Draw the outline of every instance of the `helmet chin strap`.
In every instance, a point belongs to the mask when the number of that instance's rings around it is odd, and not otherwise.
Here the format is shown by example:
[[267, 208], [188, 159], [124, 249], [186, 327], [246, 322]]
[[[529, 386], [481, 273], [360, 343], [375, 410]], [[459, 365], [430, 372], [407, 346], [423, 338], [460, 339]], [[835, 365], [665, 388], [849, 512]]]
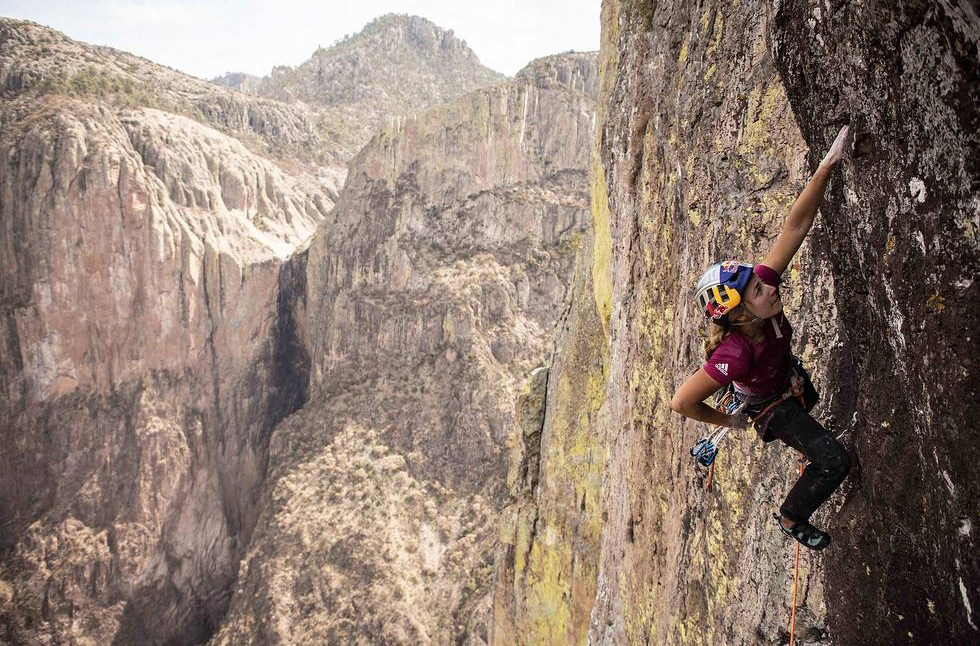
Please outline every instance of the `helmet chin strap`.
[[738, 323], [729, 323], [730, 326], [739, 326], [748, 325], [764, 319], [754, 314], [745, 302], [743, 300], [742, 305], [748, 313], [754, 317], [752, 320]]

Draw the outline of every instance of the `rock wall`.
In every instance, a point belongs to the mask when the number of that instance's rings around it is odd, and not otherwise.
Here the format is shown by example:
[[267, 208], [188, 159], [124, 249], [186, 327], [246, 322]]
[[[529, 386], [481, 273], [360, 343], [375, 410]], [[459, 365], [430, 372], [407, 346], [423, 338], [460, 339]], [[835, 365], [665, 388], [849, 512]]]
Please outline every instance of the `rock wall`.
[[489, 637], [493, 552], [507, 475], [507, 445], [514, 423], [514, 400], [529, 373], [546, 359], [588, 213], [587, 165], [591, 152], [597, 75], [594, 54], [551, 57], [533, 63], [515, 79], [393, 124], [376, 136], [354, 161], [337, 207], [309, 248], [307, 305], [303, 333], [311, 353], [310, 400], [275, 430], [263, 515], [243, 567], [226, 623], [210, 643], [486, 644]]
[[836, 537], [826, 554], [802, 554], [796, 643], [826, 644], [967, 643], [975, 640], [978, 579], [972, 532], [977, 510], [975, 484], [967, 465], [976, 458], [975, 393], [968, 366], [976, 309], [969, 306], [977, 260], [977, 18], [966, 4], [699, 3], [610, 1], [603, 3], [596, 165], [593, 176], [592, 240], [575, 283], [546, 387], [544, 413], [531, 407], [526, 420], [544, 419], [539, 431], [527, 431], [513, 490], [514, 502], [496, 563], [495, 644], [787, 644], [794, 551], [768, 519], [797, 475], [795, 455], [780, 444], [764, 446], [754, 437], [731, 437], [718, 461], [712, 493], [705, 491], [705, 473], [694, 469], [687, 451], [704, 429], [669, 412], [670, 394], [702, 362], [702, 325], [690, 303], [690, 289], [705, 266], [720, 257], [760, 258], [766, 253], [794, 199], [843, 122], [870, 133], [861, 157], [849, 159], [836, 171], [816, 226], [789, 273], [784, 297], [795, 331], [794, 349], [813, 370], [823, 400], [814, 414], [846, 442], [857, 466], [841, 490], [816, 516]]
[[821, 124], [848, 118], [874, 138], [867, 156], [854, 162], [824, 208], [825, 225], [814, 241], [814, 251], [838, 285], [834, 295], [839, 343], [827, 356], [826, 373], [830, 414], [846, 423], [858, 465], [845, 506], [833, 520], [839, 531], [838, 549], [827, 554], [825, 579], [828, 629], [839, 643], [969, 643], [980, 639], [980, 569], [973, 526], [980, 510], [974, 465], [980, 454], [977, 435], [978, 401], [974, 366], [978, 309], [970, 304], [976, 295], [980, 214], [980, 13], [966, 2], [905, 2], [814, 8], [798, 1], [775, 4], [772, 19], [772, 51], [801, 130], [811, 149], [819, 149]]

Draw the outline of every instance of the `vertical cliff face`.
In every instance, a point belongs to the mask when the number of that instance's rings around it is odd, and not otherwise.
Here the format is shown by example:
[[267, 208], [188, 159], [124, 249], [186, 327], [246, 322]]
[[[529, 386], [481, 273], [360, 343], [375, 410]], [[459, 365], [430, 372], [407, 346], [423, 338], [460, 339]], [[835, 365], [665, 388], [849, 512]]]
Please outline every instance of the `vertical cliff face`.
[[[370, 382], [381, 365], [392, 383], [419, 384], [418, 363], [430, 361], [435, 374], [478, 369], [524, 377], [539, 359], [564, 294], [586, 202], [585, 172], [592, 129], [595, 71], [593, 57], [582, 55], [543, 60], [531, 65], [513, 82], [475, 93], [415, 118], [401, 120], [383, 132], [359, 155], [335, 214], [330, 237], [319, 237], [311, 244], [309, 330], [314, 386], [334, 391], [352, 382]], [[484, 479], [467, 466], [499, 455], [498, 443], [511, 430], [493, 415], [490, 429], [461, 434], [474, 442], [475, 453], [460, 457], [451, 447], [456, 441], [450, 434], [438, 440], [430, 431], [425, 442], [439, 448], [420, 470], [478, 484]], [[438, 427], [451, 432], [463, 400], [446, 409], [418, 413], [443, 417]], [[401, 427], [406, 447], [422, 441], [409, 415]]]
[[[302, 402], [281, 374], [304, 369], [296, 324], [288, 314], [306, 275], [280, 266], [314, 230], [333, 203], [327, 191], [308, 177], [292, 177], [272, 161], [256, 156], [239, 141], [185, 117], [146, 107], [125, 107], [90, 96], [67, 96], [8, 86], [0, 105], [0, 216], [0, 418], [0, 437], [6, 447], [0, 456], [0, 498], [3, 598], [0, 620], [7, 643], [190, 643], [206, 637], [223, 614], [240, 557], [252, 530], [271, 428]], [[5, 75], [12, 69], [9, 32], [5, 34]]]
[[[518, 524], [516, 550], [529, 556], [513, 560], [518, 587], [515, 625], [519, 643], [679, 643], [683, 633], [693, 642], [751, 640], [758, 630], [777, 635], [784, 606], [783, 596], [769, 593], [783, 588], [783, 542], [768, 531], [762, 505], [772, 505], [791, 469], [789, 456], [772, 450], [765, 456], [735, 449], [720, 464], [716, 494], [709, 496], [685, 454], [700, 429], [675, 419], [667, 407], [674, 385], [694, 370], [701, 355], [697, 320], [687, 302], [689, 287], [714, 256], [759, 256], [767, 232], [773, 232], [803, 180], [803, 145], [765, 45], [766, 22], [754, 7], [703, 10], [660, 5], [654, 13], [608, 3], [604, 8], [600, 120], [596, 134], [600, 161], [593, 170], [593, 242], [576, 286], [576, 297], [549, 381], [539, 483], [527, 516], [539, 518], [530, 531]], [[725, 582], [756, 579], [752, 593]], [[760, 562], [744, 558], [746, 553], [772, 554]], [[566, 617], [558, 631], [548, 614]]]
[[980, 15], [967, 3], [876, 3], [819, 10], [798, 1], [775, 4], [771, 48], [803, 135], [813, 149], [820, 148], [822, 123], [848, 118], [874, 138], [867, 157], [854, 162], [823, 210], [825, 224], [813, 243], [826, 271], [836, 277], [839, 344], [826, 359], [827, 388], [834, 417], [849, 421], [851, 447], [859, 462], [847, 502], [833, 522], [840, 528], [838, 548], [825, 557], [827, 624], [842, 643], [968, 643], [980, 639], [980, 574], [974, 526], [980, 506], [975, 466], [978, 458], [976, 360], [978, 240], [980, 189]]
[[[691, 289], [705, 267], [720, 258], [736, 257], [758, 261], [766, 251], [807, 175], [805, 148], [766, 46], [768, 22], [755, 5], [693, 8], [678, 3], [645, 13], [636, 6], [609, 6], [608, 21], [620, 21], [620, 30], [608, 29], [606, 43], [616, 68], [608, 82], [599, 152], [609, 208], [606, 228], [613, 259], [609, 266], [596, 268], [611, 281], [609, 427], [603, 431], [614, 436], [603, 487], [606, 504], [598, 603], [592, 615], [591, 638], [612, 643], [764, 643], [777, 641], [786, 624], [789, 544], [771, 528], [770, 511], [776, 509], [796, 470], [793, 454], [774, 444], [766, 449], [750, 434], [735, 435], [717, 464], [714, 492], [705, 492], [704, 473], [694, 469], [687, 451], [705, 428], [675, 415], [667, 407], [674, 389], [703, 362], [703, 321], [691, 305]], [[820, 273], [806, 250], [790, 273], [794, 284], [786, 290], [787, 311], [796, 328], [795, 350], [815, 366], [832, 340], [816, 311], [826, 310], [834, 282], [827, 275], [814, 282], [806, 278]], [[800, 624], [820, 626], [823, 609], [818, 601], [807, 605]], [[804, 598], [821, 594], [806, 588]]]
[[[581, 643], [587, 634], [590, 612], [595, 600], [601, 533], [600, 492], [603, 469], [608, 452], [607, 441], [594, 433], [599, 416], [605, 412], [604, 382], [608, 369], [608, 348], [601, 315], [593, 294], [593, 284], [587, 253], [579, 256], [570, 296], [571, 302], [557, 330], [556, 350], [549, 368], [536, 371], [518, 401], [517, 435], [513, 441], [508, 479], [510, 497], [500, 519], [499, 543], [495, 556], [492, 644]], [[591, 236], [586, 239], [585, 249], [595, 243]]]
[[[814, 166], [843, 122], [868, 133], [860, 151], [836, 169], [816, 226], [788, 273], [783, 298], [795, 328], [794, 349], [810, 367], [823, 399], [814, 414], [847, 444], [856, 468], [815, 520], [835, 535], [828, 552], [802, 554], [796, 640], [813, 645], [973, 643], [978, 632], [976, 388], [974, 382], [980, 122], [980, 17], [966, 2], [608, 2], [603, 4], [601, 56], [566, 55], [535, 61], [511, 81], [391, 122], [355, 157], [342, 195], [336, 190], [359, 129], [338, 131], [308, 107], [231, 93], [111, 49], [85, 46], [29, 23], [0, 19], [0, 641], [13, 644], [368, 643], [413, 644], [786, 644], [794, 548], [767, 519], [797, 476], [796, 454], [748, 436], [727, 438], [709, 493], [687, 450], [706, 429], [669, 412], [670, 394], [702, 361], [703, 325], [689, 294], [703, 268], [719, 258], [761, 259]], [[468, 49], [427, 23], [390, 17], [364, 31], [370, 41], [394, 24], [402, 45], [469, 62]], [[341, 57], [322, 52], [296, 76], [322, 78], [367, 61], [355, 38]], [[346, 103], [337, 114], [364, 128]]]
[[526, 432], [514, 489], [516, 501], [503, 532], [513, 546], [497, 556], [496, 644], [775, 644], [787, 640], [793, 548], [767, 520], [796, 477], [795, 454], [777, 444], [764, 447], [755, 437], [731, 437], [719, 460], [711, 494], [686, 451], [704, 429], [669, 412], [671, 392], [701, 363], [701, 323], [690, 305], [690, 290], [703, 268], [720, 257], [760, 258], [768, 249], [797, 193], [843, 122], [871, 133], [864, 157], [846, 160], [834, 176], [818, 222], [788, 275], [784, 298], [795, 330], [794, 349], [813, 370], [824, 400], [814, 413], [846, 442], [857, 466], [843, 488], [816, 516], [836, 537], [828, 553], [803, 553], [796, 634], [801, 643], [964, 643], [975, 639], [978, 578], [973, 540], [977, 487], [967, 465], [976, 458], [975, 387], [969, 379], [976, 308], [969, 307], [977, 258], [977, 19], [966, 5], [829, 6], [800, 3], [708, 5], [604, 2], [597, 164], [593, 178], [592, 240], [580, 272], [547, 382], [544, 413], [529, 406], [528, 420], [543, 419], [540, 431]]
[[298, 643], [485, 644], [489, 636], [493, 544], [507, 476], [507, 443], [514, 424], [514, 400], [529, 373], [546, 358], [588, 212], [587, 164], [591, 153], [596, 75], [594, 55], [564, 55], [535, 62], [513, 80], [395, 123], [375, 137], [353, 162], [338, 207], [309, 246], [307, 305], [302, 331], [311, 355], [310, 401], [275, 430], [265, 511], [245, 562], [227, 621], [211, 643]]

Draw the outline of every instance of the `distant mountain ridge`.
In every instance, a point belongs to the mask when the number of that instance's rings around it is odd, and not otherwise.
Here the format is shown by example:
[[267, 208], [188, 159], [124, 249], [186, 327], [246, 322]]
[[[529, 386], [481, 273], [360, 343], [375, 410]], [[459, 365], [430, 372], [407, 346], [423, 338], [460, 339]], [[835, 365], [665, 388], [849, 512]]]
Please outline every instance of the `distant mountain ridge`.
[[[424, 18], [389, 14], [376, 19], [359, 32], [326, 49], [319, 48], [308, 61], [295, 68], [277, 66], [270, 76], [261, 78], [241, 73], [230, 73], [208, 82], [126, 52], [76, 41], [51, 28], [28, 21], [0, 17], [0, 91], [5, 99], [32, 99], [42, 95], [59, 95], [90, 99], [118, 108], [150, 107], [187, 116], [239, 139], [255, 151], [294, 164], [320, 163], [333, 168], [344, 166], [389, 117], [423, 110], [502, 80], [506, 77], [484, 67], [463, 41]], [[7, 112], [18, 108], [8, 104]]]
[[9, 115], [24, 109], [34, 112], [37, 100], [61, 96], [99, 104], [115, 110], [146, 107], [186, 116], [238, 139], [260, 154], [282, 158], [306, 160], [318, 153], [334, 158], [330, 142], [323, 139], [317, 131], [316, 115], [298, 105], [292, 105], [234, 92], [123, 51], [76, 41], [53, 29], [30, 21], [0, 18], [0, 98], [8, 102], [2, 110]]
[[309, 60], [296, 67], [276, 66], [269, 76], [260, 78], [241, 73], [231, 73], [215, 78], [211, 82], [244, 92], [293, 104], [299, 103], [322, 114], [321, 126], [329, 137], [345, 144], [351, 154], [365, 144], [373, 133], [383, 126], [386, 118], [418, 111], [452, 100], [469, 92], [505, 80], [505, 76], [482, 65], [474, 52], [450, 30], [444, 30], [425, 18], [398, 14], [387, 14], [374, 20], [358, 33], [347, 37], [330, 47], [317, 49]]
[[444, 30], [425, 18], [399, 14], [387, 14], [372, 21], [359, 33], [347, 36], [331, 46], [318, 48], [307, 61], [294, 68], [286, 65], [275, 66], [267, 77], [259, 77], [235, 71], [210, 80], [214, 83], [245, 92], [289, 102], [299, 101], [321, 106], [340, 106], [379, 100], [398, 111], [423, 108], [453, 99], [471, 90], [503, 80], [505, 76], [482, 65], [474, 52], [450, 30]]

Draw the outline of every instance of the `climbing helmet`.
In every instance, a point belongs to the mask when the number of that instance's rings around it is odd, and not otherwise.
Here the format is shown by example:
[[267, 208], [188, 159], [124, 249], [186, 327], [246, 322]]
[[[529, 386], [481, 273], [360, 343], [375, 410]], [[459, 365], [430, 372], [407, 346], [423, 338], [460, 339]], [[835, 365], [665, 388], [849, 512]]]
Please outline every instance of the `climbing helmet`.
[[733, 260], [728, 260], [712, 266], [703, 274], [697, 285], [695, 297], [699, 311], [706, 317], [717, 322], [723, 322], [723, 318], [733, 309], [739, 305], [744, 291], [753, 273], [753, 266], [748, 264]]

